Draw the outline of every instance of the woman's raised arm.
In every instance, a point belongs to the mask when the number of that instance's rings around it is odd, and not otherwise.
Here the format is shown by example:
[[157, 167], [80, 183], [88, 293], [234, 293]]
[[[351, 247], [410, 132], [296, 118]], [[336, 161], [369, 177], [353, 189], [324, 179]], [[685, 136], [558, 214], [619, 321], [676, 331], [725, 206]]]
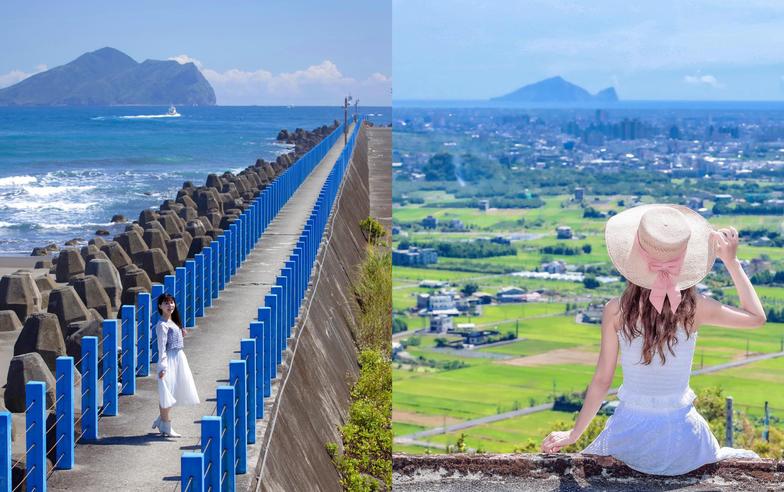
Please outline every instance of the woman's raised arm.
[[761, 302], [754, 288], [739, 262], [736, 255], [739, 240], [737, 231], [731, 227], [714, 233], [712, 239], [716, 247], [717, 255], [724, 263], [734, 283], [739, 299], [741, 307], [737, 308], [723, 304], [713, 299], [703, 296], [699, 296], [696, 316], [698, 323], [731, 328], [755, 328], [764, 325], [766, 321], [766, 315]]

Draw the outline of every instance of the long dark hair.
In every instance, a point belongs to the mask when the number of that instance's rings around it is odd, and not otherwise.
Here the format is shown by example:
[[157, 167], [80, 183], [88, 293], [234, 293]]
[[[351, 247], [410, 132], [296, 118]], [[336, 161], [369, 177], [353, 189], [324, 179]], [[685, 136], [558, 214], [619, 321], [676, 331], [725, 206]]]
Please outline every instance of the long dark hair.
[[162, 315], [162, 311], [160, 307], [162, 303], [167, 301], [171, 301], [175, 303], [175, 307], [172, 313], [171, 318], [180, 329], [182, 329], [182, 324], [177, 304], [175, 299], [172, 295], [168, 293], [164, 293], [159, 296], [157, 300], [157, 307], [159, 315]]
[[[696, 309], [696, 287], [680, 290], [682, 298], [675, 313], [671, 312], [669, 298], [665, 299], [661, 313], [658, 313], [649, 301], [651, 290], [629, 282], [620, 300], [621, 314], [623, 322], [622, 330], [627, 339], [631, 340], [639, 336], [643, 336], [642, 363], [648, 366], [657, 353], [663, 365], [666, 359], [664, 347], [674, 356], [673, 347], [678, 343], [677, 330], [679, 325], [683, 325], [686, 331], [687, 338], [691, 335]], [[637, 320], [641, 320], [642, 330], [638, 328]]]

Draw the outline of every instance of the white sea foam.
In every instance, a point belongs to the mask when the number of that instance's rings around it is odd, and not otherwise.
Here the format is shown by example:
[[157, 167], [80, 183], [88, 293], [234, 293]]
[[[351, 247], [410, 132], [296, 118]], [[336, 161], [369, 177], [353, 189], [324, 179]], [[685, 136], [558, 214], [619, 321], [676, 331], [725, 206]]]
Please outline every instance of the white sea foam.
[[13, 176], [2, 178], [0, 178], [0, 187], [17, 186], [25, 185], [30, 184], [37, 182], [37, 178], [33, 176], [25, 175], [19, 176]]
[[96, 202], [76, 203], [62, 200], [52, 201], [37, 201], [21, 199], [12, 199], [0, 202], [0, 209], [28, 210], [41, 210], [52, 209], [72, 212], [79, 211], [84, 211], [99, 204]]
[[137, 115], [119, 116], [118, 119], [128, 120], [139, 119], [149, 119], [170, 118], [178, 118], [182, 115], [178, 114], [171, 115], [169, 114], [159, 114], [157, 115]]
[[96, 186], [38, 186], [34, 187], [30, 186], [25, 186], [23, 189], [26, 194], [30, 196], [44, 198], [60, 194], [69, 193], [78, 193], [90, 191], [96, 189]]
[[79, 223], [75, 224], [61, 223], [38, 223], [37, 228], [45, 229], [64, 230], [78, 229], [98, 227], [108, 227], [114, 225], [113, 223], [100, 224], [88, 223]]
[[18, 224], [2, 221], [0, 221], [0, 228], [7, 228], [16, 226]]

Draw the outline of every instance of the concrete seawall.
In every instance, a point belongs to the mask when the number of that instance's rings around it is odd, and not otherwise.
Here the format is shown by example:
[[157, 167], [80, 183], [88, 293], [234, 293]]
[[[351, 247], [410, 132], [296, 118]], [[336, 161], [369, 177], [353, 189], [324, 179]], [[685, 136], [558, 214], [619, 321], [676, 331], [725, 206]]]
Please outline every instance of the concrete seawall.
[[351, 287], [354, 273], [364, 257], [366, 241], [358, 223], [370, 214], [368, 152], [366, 128], [358, 136], [357, 145], [320, 252], [311, 287], [304, 304], [297, 330], [297, 340], [286, 353], [285, 374], [272, 410], [272, 416], [256, 455], [254, 477], [248, 485], [248, 490], [341, 490], [338, 474], [324, 446], [329, 442], [341, 442], [337, 427], [345, 422], [350, 401], [350, 387], [358, 375], [357, 355], [351, 327], [357, 325], [356, 308]]

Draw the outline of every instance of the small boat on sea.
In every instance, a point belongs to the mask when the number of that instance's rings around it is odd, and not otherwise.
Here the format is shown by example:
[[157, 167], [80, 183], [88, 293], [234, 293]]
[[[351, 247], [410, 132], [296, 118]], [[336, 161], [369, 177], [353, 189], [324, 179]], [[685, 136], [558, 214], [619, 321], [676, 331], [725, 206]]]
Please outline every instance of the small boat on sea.
[[175, 106], [172, 103], [169, 108], [167, 114], [169, 116], [180, 116], [180, 115], [177, 111]]

